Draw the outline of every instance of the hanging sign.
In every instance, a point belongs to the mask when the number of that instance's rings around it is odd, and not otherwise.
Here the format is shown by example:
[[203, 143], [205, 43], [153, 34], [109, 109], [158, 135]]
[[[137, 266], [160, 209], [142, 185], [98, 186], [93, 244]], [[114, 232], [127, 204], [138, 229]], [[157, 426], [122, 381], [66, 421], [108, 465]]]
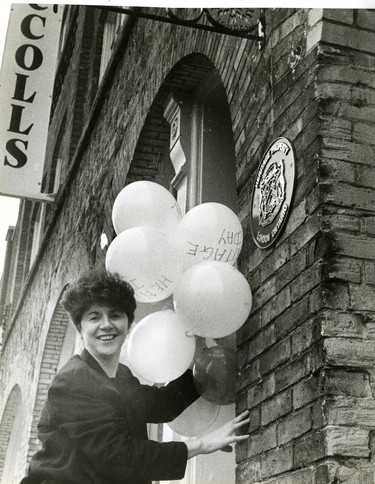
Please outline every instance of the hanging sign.
[[44, 200], [48, 199], [48, 195], [41, 193], [42, 180], [53, 87], [58, 49], [62, 9], [62, 5], [12, 4], [0, 74], [0, 105], [1, 109], [0, 130], [0, 194], [17, 197]]
[[271, 246], [279, 236], [284, 226], [288, 216], [294, 191], [295, 171], [295, 157], [293, 148], [289, 140], [285, 138], [278, 138], [271, 143], [263, 157], [257, 173], [253, 193], [251, 212], [251, 229], [253, 238], [258, 247], [263, 248], [267, 248]]

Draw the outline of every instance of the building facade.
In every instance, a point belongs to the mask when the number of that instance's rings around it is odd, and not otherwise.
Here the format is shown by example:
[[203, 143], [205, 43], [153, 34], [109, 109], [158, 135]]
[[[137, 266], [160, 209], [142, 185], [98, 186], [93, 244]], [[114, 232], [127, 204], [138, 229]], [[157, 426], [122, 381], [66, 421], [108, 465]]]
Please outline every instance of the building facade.
[[[2, 483], [18, 482], [25, 473], [31, 456], [38, 448], [36, 426], [46, 393], [54, 374], [77, 349], [76, 335], [59, 303], [64, 289], [80, 273], [93, 266], [104, 267], [106, 248], [115, 235], [111, 219], [112, 204], [120, 190], [128, 183], [146, 179], [162, 184], [174, 194], [183, 212], [201, 203], [213, 200], [230, 206], [240, 218], [244, 232], [244, 244], [237, 266], [249, 282], [254, 296], [251, 314], [236, 336], [238, 380], [236, 404], [222, 410], [224, 416], [250, 409], [250, 440], [237, 446], [234, 454], [190, 461], [184, 483], [282, 484], [375, 483], [375, 136], [375, 11], [363, 9], [264, 9], [264, 42], [172, 24], [93, 7], [69, 6], [64, 11], [46, 154], [43, 192], [55, 194], [53, 203], [22, 200], [17, 227], [9, 233], [12, 244], [8, 270], [3, 275], [3, 337], [1, 354], [0, 443], [0, 472]], [[279, 137], [287, 138], [294, 148], [296, 176], [290, 212], [281, 235], [267, 248], [259, 248], [252, 234], [252, 198], [260, 164], [268, 146]], [[194, 8], [179, 12], [187, 20], [197, 15]], [[158, 439], [171, 437], [167, 430], [157, 429]], [[147, 12], [161, 14], [163, 9], [142, 9]]]

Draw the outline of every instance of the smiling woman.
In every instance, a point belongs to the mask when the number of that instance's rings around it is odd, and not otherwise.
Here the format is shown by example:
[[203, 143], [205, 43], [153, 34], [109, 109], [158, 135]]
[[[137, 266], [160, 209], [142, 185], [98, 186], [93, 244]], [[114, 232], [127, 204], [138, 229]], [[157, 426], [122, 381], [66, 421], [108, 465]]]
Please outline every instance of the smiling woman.
[[85, 350], [79, 355], [75, 355], [57, 373], [49, 389], [47, 400], [38, 425], [39, 437], [44, 447], [31, 460], [29, 475], [22, 480], [22, 484], [109, 484], [148, 484], [152, 481], [180, 479], [184, 477], [187, 460], [199, 454], [207, 454], [226, 447], [232, 443], [247, 439], [247, 435], [235, 436], [236, 430], [249, 422], [247, 412], [240, 415], [219, 429], [199, 439], [182, 442], [160, 442], [148, 440], [147, 423], [171, 422], [198, 398], [191, 371], [186, 371], [182, 376], [163, 387], [141, 385], [128, 368], [119, 363], [120, 352], [129, 326], [134, 321], [135, 302], [133, 288], [116, 275], [103, 272], [91, 271], [83, 276], [66, 291], [62, 302], [82, 338]]

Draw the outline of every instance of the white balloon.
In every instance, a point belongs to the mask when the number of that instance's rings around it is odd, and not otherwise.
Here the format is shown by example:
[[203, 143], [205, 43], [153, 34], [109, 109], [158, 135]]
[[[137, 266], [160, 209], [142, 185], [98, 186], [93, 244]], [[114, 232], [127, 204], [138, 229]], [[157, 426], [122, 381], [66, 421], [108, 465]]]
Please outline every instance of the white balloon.
[[220, 262], [212, 261], [197, 264], [188, 269], [180, 278], [174, 292], [174, 306], [176, 314], [185, 326], [188, 333], [208, 338], [221, 338], [227, 336], [236, 331], [244, 324], [250, 313], [252, 301], [251, 289], [246, 279], [234, 266]]
[[202, 397], [199, 397], [193, 404], [188, 407], [175, 419], [171, 422], [167, 423], [168, 427], [174, 432], [186, 437], [195, 437], [204, 435], [213, 425], [219, 413], [220, 407], [213, 403], [209, 402]]
[[171, 381], [182, 375], [189, 367], [193, 359], [195, 351], [195, 338], [186, 336], [184, 327], [179, 320], [175, 313], [171, 309], [154, 313], [146, 317], [138, 323], [130, 333], [127, 345], [127, 356], [131, 366], [135, 371], [139, 375], [146, 380], [155, 383], [163, 383]]
[[149, 227], [135, 227], [120, 233], [111, 243], [106, 254], [106, 267], [109, 272], [118, 274], [126, 281], [131, 284], [135, 292], [135, 299], [139, 302], [153, 303], [166, 299], [173, 293], [175, 285], [182, 273], [182, 269], [177, 253], [164, 233], [157, 229]]
[[179, 249], [183, 264], [183, 268], [186, 269], [194, 264], [204, 261], [219, 261], [231, 264], [235, 263], [241, 250], [243, 242], [243, 232], [241, 223], [237, 216], [231, 209], [224, 205], [214, 202], [208, 202], [196, 206], [186, 213], [179, 224], [173, 237], [174, 242]]
[[173, 232], [182, 217], [181, 212], [176, 200], [170, 192], [160, 184], [149, 181], [137, 181], [128, 185], [120, 191], [115, 200], [112, 211], [112, 220], [116, 233], [118, 234], [130, 228], [141, 226], [148, 226], [156, 228], [167, 234]]

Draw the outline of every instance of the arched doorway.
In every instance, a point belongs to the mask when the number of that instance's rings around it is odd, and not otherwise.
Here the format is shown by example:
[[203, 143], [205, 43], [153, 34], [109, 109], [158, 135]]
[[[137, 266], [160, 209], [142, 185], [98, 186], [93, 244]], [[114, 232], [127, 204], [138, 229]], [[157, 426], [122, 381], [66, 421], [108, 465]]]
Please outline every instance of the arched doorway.
[[50, 324], [44, 348], [40, 370], [36, 395], [29, 441], [27, 461], [28, 463], [35, 452], [39, 450], [41, 445], [37, 435], [37, 425], [39, 421], [43, 406], [47, 396], [48, 389], [57, 371], [73, 354], [75, 345], [76, 333], [72, 325], [69, 325], [69, 318], [61, 303], [61, 294], [54, 311]]
[[[167, 76], [158, 93], [151, 107], [140, 135], [127, 178], [127, 183], [145, 179], [154, 181], [169, 189], [175, 196], [183, 213], [198, 204], [211, 201], [222, 203], [237, 211], [236, 178], [236, 168], [231, 116], [225, 90], [218, 72], [208, 58], [200, 54], [191, 54], [180, 61]], [[233, 484], [235, 480], [235, 461], [234, 452], [230, 454], [218, 452], [209, 456], [199, 456], [189, 461], [185, 478], [182, 482], [186, 484], [201, 484], [212, 481], [216, 484]], [[150, 437], [156, 440], [178, 440], [183, 438], [173, 432], [166, 426], [152, 426], [149, 430]], [[235, 415], [235, 405], [228, 405], [220, 409], [218, 419], [224, 423]], [[235, 348], [235, 337], [231, 337], [227, 343]], [[216, 344], [212, 340], [207, 345]]]
[[1, 484], [17, 484], [21, 478], [20, 474], [23, 470], [22, 456], [20, 454], [20, 444], [23, 428], [24, 421], [23, 416], [22, 399], [20, 387], [16, 384], [11, 391], [4, 410], [0, 425], [0, 480]]

